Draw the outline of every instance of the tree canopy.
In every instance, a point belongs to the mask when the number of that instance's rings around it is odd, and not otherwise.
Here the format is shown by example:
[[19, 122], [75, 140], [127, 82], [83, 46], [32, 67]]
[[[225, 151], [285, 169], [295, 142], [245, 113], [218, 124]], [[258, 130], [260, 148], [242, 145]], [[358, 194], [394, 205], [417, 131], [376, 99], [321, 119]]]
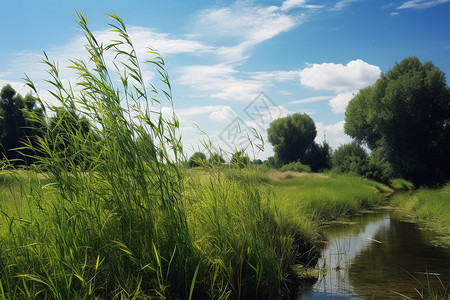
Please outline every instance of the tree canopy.
[[379, 149], [399, 176], [411, 180], [417, 185], [443, 183], [450, 177], [450, 90], [446, 83], [445, 73], [428, 61], [422, 64], [417, 57], [409, 57], [396, 64], [393, 68], [379, 78], [375, 84], [362, 90], [349, 102], [345, 115], [345, 132], [357, 140], [366, 143], [371, 150]]
[[274, 146], [274, 153], [279, 161], [284, 164], [297, 161], [302, 161], [304, 158], [305, 151], [312, 145], [317, 134], [315, 124], [311, 117], [306, 114], [297, 113], [283, 118], [280, 118], [272, 122], [267, 130], [269, 142]]
[[25, 149], [20, 150], [16, 149], [21, 147], [23, 142], [27, 140], [31, 142], [35, 142], [35, 138], [39, 133], [40, 122], [36, 122], [36, 116], [43, 119], [43, 113], [42, 108], [38, 107], [36, 100], [30, 93], [23, 97], [19, 94], [8, 84], [1, 89], [0, 96], [0, 131], [1, 151], [4, 158], [8, 158], [13, 163], [26, 163], [26, 160], [30, 160], [29, 155]]

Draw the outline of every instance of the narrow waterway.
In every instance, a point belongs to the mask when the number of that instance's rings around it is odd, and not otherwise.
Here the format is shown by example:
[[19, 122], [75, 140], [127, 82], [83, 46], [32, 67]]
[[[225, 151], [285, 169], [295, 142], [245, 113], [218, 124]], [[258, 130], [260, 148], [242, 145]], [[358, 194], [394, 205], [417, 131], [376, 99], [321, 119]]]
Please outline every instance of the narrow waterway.
[[317, 267], [324, 271], [317, 282], [307, 290], [302, 292], [300, 299], [395, 299], [421, 298], [419, 293], [430, 286], [436, 291], [441, 291], [445, 288], [450, 289], [450, 249], [432, 245], [436, 237], [432, 232], [418, 228], [416, 224], [402, 220], [401, 215], [388, 211], [379, 211], [355, 217], [345, 223], [333, 224], [324, 229], [324, 234], [329, 242], [325, 248]]

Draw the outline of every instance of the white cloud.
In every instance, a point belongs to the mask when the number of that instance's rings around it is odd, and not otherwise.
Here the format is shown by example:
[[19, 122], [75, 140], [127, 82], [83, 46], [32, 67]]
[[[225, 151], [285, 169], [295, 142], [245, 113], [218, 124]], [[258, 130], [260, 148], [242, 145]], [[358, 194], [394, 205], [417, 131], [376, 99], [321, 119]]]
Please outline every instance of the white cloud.
[[315, 97], [310, 97], [301, 99], [288, 102], [288, 105], [301, 104], [315, 102], [327, 100], [331, 100], [329, 99], [333, 97], [331, 96], [313, 96]]
[[343, 9], [350, 3], [360, 1], [358, 0], [340, 0], [342, 1], [338, 1], [335, 5], [333, 9], [338, 11]]
[[214, 111], [209, 114], [208, 119], [214, 121], [222, 123], [229, 123], [234, 120], [237, 116], [237, 115], [232, 108], [228, 106], [223, 106], [220, 110]]
[[254, 120], [245, 122], [245, 124], [249, 127], [250, 127], [261, 130], [267, 130], [271, 122], [279, 118], [285, 117], [289, 115], [289, 112], [285, 107], [281, 106], [273, 106], [275, 107], [270, 107], [266, 110], [260, 112], [257, 120]]
[[322, 122], [316, 122], [317, 138], [314, 140], [318, 143], [322, 143], [325, 139], [329, 143], [332, 149], [337, 149], [341, 145], [348, 143], [352, 141], [351, 137], [344, 133], [344, 127], [345, 121], [340, 121], [340, 122], [333, 124], [326, 125]]
[[331, 63], [313, 64], [306, 68], [300, 71], [300, 81], [302, 85], [312, 88], [315, 90], [331, 90], [338, 93], [356, 90], [366, 87], [374, 83], [379, 78], [381, 71], [379, 67], [374, 65], [371, 65], [359, 59], [350, 62], [346, 65]]
[[401, 5], [396, 8], [399, 9], [423, 9], [432, 7], [441, 4], [448, 2], [449, 0], [411, 0], [405, 2]]
[[208, 39], [209, 42], [222, 44], [216, 53], [230, 60], [245, 59], [245, 51], [252, 47], [291, 29], [295, 26], [303, 22], [305, 15], [293, 16], [284, 13], [289, 9], [299, 6], [302, 1], [296, 0], [286, 0], [280, 8], [275, 6], [255, 6], [248, 2], [239, 1], [228, 7], [202, 10], [196, 17], [195, 34], [192, 36]]
[[306, 0], [287, 0], [283, 2], [280, 8], [280, 10], [285, 11], [287, 11], [291, 9], [303, 6], [306, 2]]
[[176, 109], [176, 113], [180, 120], [181, 121], [187, 123], [191, 122], [196, 121], [193, 117], [199, 117], [197, 116], [208, 114], [208, 119], [214, 121], [221, 123], [228, 123], [238, 116], [235, 111], [229, 106], [223, 105], [209, 105], [207, 106], [193, 106], [185, 108], [180, 109]]
[[348, 93], [341, 93], [337, 95], [337, 96], [330, 100], [329, 104], [332, 109], [333, 112], [338, 113], [344, 113], [348, 104], [349, 101], [353, 98], [356, 93], [354, 92], [350, 92]]
[[271, 71], [267, 72], [257, 72], [253, 74], [256, 74], [251, 76], [253, 79], [260, 80], [267, 82], [275, 81], [278, 82], [285, 82], [293, 80], [295, 80], [300, 77], [299, 76], [299, 71]]
[[224, 100], [228, 100], [249, 101], [255, 98], [257, 94], [263, 90], [265, 86], [265, 82], [259, 80], [240, 78], [241, 74], [231, 66], [226, 64], [217, 64], [212, 66], [204, 65], [194, 65], [180, 68], [179, 70], [182, 75], [175, 81], [181, 84], [188, 85], [195, 91], [202, 93], [204, 94], [202, 95]]

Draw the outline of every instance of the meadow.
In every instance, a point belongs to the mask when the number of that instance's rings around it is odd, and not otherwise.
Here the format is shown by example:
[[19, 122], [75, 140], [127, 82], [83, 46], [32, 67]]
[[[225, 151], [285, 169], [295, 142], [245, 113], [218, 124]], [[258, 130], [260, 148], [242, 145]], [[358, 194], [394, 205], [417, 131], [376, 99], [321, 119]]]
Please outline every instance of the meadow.
[[[3, 162], [0, 189], [0, 299], [280, 299], [294, 293], [302, 279], [295, 270], [302, 266], [312, 266], [319, 255], [323, 240], [319, 225], [386, 202], [389, 187], [358, 177], [329, 174], [321, 175], [282, 173], [262, 169], [215, 165], [202, 168], [187, 169], [176, 116], [165, 116], [153, 107], [163, 104], [173, 107], [171, 87], [164, 61], [157, 51], [149, 49], [152, 59], [147, 62], [155, 66], [160, 81], [149, 87], [142, 77], [136, 52], [123, 23], [115, 14], [109, 15], [117, 40], [108, 45], [98, 43], [82, 14], [77, 14], [78, 23], [85, 33], [86, 48], [90, 56], [89, 62], [73, 61], [72, 69], [79, 78], [73, 86], [65, 86], [59, 76], [59, 69], [46, 57], [44, 62], [49, 68], [50, 82], [55, 88], [52, 94], [66, 113], [50, 127], [37, 115], [34, 121], [41, 124], [42, 132], [34, 141], [24, 141], [23, 150], [30, 153], [35, 164], [27, 170], [16, 169], [7, 161]], [[90, 130], [77, 126], [78, 114], [95, 124]], [[38, 99], [48, 114], [62, 112]], [[108, 53], [119, 60], [108, 67], [105, 58]], [[27, 80], [29, 86], [37, 93], [32, 80]]]
[[345, 176], [317, 177], [308, 173], [299, 178], [273, 179], [273, 173], [258, 170], [228, 168], [200, 169], [183, 170], [183, 190], [176, 206], [178, 210], [168, 213], [163, 206], [155, 206], [149, 213], [145, 202], [131, 204], [127, 207], [124, 199], [93, 197], [100, 191], [109, 196], [99, 174], [65, 174], [74, 181], [72, 187], [79, 184], [91, 186], [91, 190], [84, 193], [63, 191], [54, 187], [50, 174], [24, 170], [2, 175], [1, 196], [2, 214], [0, 228], [2, 238], [1, 259], [0, 295], [5, 299], [37, 298], [44, 297], [65, 299], [108, 298], [159, 298], [182, 299], [186, 298], [235, 299], [259, 298], [276, 299], [289, 295], [301, 279], [294, 272], [295, 266], [312, 264], [319, 254], [322, 243], [320, 224], [378, 204], [386, 199], [379, 192], [380, 184], [360, 178]]

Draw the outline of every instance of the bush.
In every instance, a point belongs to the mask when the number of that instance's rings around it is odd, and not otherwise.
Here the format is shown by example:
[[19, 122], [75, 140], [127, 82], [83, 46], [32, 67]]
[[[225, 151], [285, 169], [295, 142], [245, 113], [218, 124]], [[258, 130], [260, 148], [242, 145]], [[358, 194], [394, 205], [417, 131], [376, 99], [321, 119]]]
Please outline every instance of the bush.
[[196, 152], [189, 158], [188, 163], [189, 168], [201, 166], [206, 160], [206, 156], [204, 153], [200, 152]]
[[236, 150], [236, 152], [232, 155], [231, 162], [234, 165], [240, 168], [243, 168], [249, 165], [250, 163], [250, 159], [248, 155], [242, 150]]
[[282, 166], [279, 170], [279, 171], [283, 172], [287, 171], [302, 172], [310, 172], [311, 170], [311, 169], [308, 165], [304, 165], [299, 161], [297, 162], [293, 162]]
[[336, 172], [352, 175], [357, 175], [388, 184], [391, 177], [392, 179], [393, 173], [392, 167], [375, 152], [374, 152], [369, 156], [364, 148], [355, 142], [354, 142], [340, 146], [334, 153], [332, 159], [333, 168]]
[[332, 163], [333, 169], [340, 173], [343, 173], [351, 175], [361, 175], [365, 174], [368, 162], [368, 155], [365, 149], [355, 142], [350, 143], [342, 145], [334, 152], [332, 159]]

